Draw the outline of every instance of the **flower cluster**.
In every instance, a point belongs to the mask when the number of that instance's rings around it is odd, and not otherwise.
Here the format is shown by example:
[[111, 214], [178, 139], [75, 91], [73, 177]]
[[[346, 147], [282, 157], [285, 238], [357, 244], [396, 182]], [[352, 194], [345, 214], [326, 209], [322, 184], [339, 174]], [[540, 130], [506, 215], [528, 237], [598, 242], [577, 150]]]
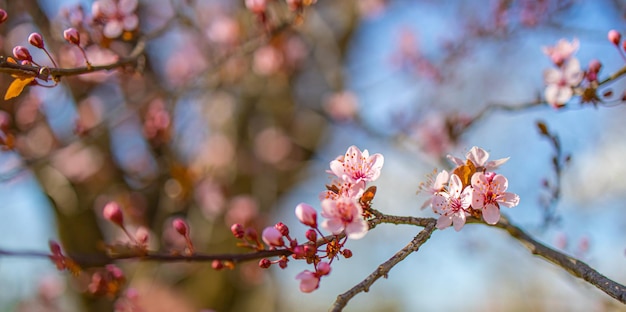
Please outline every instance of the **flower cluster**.
[[546, 86], [544, 94], [546, 101], [555, 108], [560, 108], [564, 106], [567, 101], [569, 101], [574, 94], [574, 88], [580, 84], [584, 76], [579, 60], [572, 56], [578, 50], [579, 42], [575, 38], [572, 42], [562, 39], [555, 46], [547, 47], [543, 47], [543, 51], [553, 62], [556, 68], [549, 68], [544, 71], [544, 79]]
[[486, 151], [478, 147], [473, 147], [467, 154], [465, 160], [448, 155], [449, 159], [457, 166], [452, 172], [442, 171], [426, 187], [422, 187], [431, 195], [423, 207], [430, 205], [435, 213], [440, 215], [437, 224], [437, 229], [444, 229], [452, 225], [457, 232], [463, 227], [468, 216], [482, 217], [485, 222], [492, 225], [498, 223], [500, 216], [500, 206], [513, 207], [519, 205], [519, 196], [506, 191], [508, 187], [508, 180], [502, 175], [492, 172], [506, 162], [509, 158], [488, 161], [489, 155]]
[[[375, 154], [370, 156], [367, 150], [363, 151], [352, 145], [345, 154], [330, 162], [330, 168], [329, 172], [336, 177], [320, 196], [322, 210], [321, 215], [325, 220], [318, 224], [317, 212], [313, 207], [305, 203], [300, 203], [295, 210], [296, 216], [301, 223], [309, 227], [305, 234], [307, 242], [299, 245], [297, 240], [291, 237], [289, 229], [284, 223], [280, 222], [271, 227], [265, 228], [262, 233], [262, 240], [272, 250], [285, 250], [291, 252], [293, 258], [305, 260], [314, 266], [314, 271], [306, 270], [298, 274], [296, 278], [300, 280], [300, 291], [305, 292], [311, 292], [318, 288], [321, 277], [330, 274], [332, 261], [340, 255], [346, 258], [351, 258], [352, 252], [344, 247], [347, 239], [358, 239], [364, 237], [368, 230], [368, 224], [365, 217], [375, 194], [375, 186], [366, 188], [368, 182], [375, 181], [380, 175], [384, 160], [382, 154]], [[241, 246], [264, 251], [264, 246], [259, 241], [255, 231], [251, 229], [245, 229], [241, 224], [234, 224], [231, 229], [235, 237], [242, 240]], [[262, 259], [259, 263], [259, 267], [266, 268], [278, 263], [281, 268], [286, 268], [288, 260], [287, 256], [282, 256], [277, 260]], [[333, 234], [329, 236], [324, 236], [319, 227]]]

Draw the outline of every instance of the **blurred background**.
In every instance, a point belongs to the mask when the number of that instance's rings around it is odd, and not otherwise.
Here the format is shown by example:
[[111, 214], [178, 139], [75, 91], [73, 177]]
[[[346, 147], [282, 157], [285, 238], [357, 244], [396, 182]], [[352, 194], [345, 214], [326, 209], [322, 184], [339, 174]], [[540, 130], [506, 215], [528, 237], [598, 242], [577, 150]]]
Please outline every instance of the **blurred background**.
[[[292, 10], [300, 1], [157, 0], [63, 1], [0, 1], [10, 18], [0, 26], [2, 55], [10, 55], [14, 45], [27, 45], [37, 64], [53, 66], [44, 53], [28, 44], [29, 33], [39, 31], [60, 68], [85, 66], [80, 49], [63, 41], [62, 30], [73, 26], [81, 32], [81, 43], [92, 65], [105, 65], [125, 57], [146, 38], [145, 54], [130, 65], [109, 71], [63, 78], [55, 88], [29, 87], [18, 97], [1, 103], [0, 126], [3, 146], [0, 157], [0, 249], [48, 251], [48, 239], [58, 240], [68, 255], [103, 254], [102, 243], [126, 240], [123, 232], [102, 218], [102, 207], [111, 200], [121, 204], [129, 231], [149, 229], [151, 250], [184, 249], [184, 241], [170, 226], [175, 216], [187, 219], [196, 250], [208, 253], [242, 252], [228, 228], [235, 222], [261, 229], [282, 220], [301, 241], [306, 229], [294, 218], [294, 206], [304, 201], [319, 209], [318, 194], [326, 188], [328, 163], [352, 145], [386, 157], [373, 207], [388, 214], [435, 217], [431, 210], [419, 210], [426, 197], [415, 192], [433, 169], [449, 169], [446, 154], [462, 157], [473, 145], [489, 150], [492, 159], [512, 157], [499, 171], [509, 179], [509, 191], [520, 194], [521, 205], [503, 213], [543, 243], [581, 259], [615, 281], [625, 284], [626, 219], [624, 215], [626, 132], [621, 79], [600, 88], [606, 102], [593, 105], [574, 99], [561, 111], [542, 103], [544, 70], [554, 66], [541, 49], [563, 38], [581, 42], [576, 56], [585, 69], [593, 58], [602, 62], [601, 80], [624, 66], [624, 54], [606, 39], [609, 29], [625, 30], [626, 2], [614, 0], [485, 0], [475, 1], [383, 0], [318, 1], [311, 6]], [[309, 266], [291, 260], [287, 269], [260, 270], [256, 261], [239, 265], [233, 270], [213, 271], [208, 263], [167, 263], [119, 261], [133, 295], [122, 292], [118, 299], [85, 295], [87, 282], [58, 271], [49, 260], [0, 257], [0, 311], [107, 311], [140, 307], [145, 311], [326, 311], [338, 295], [354, 286], [410, 241], [420, 227], [381, 225], [361, 239], [347, 243], [355, 256], [334, 262], [332, 272], [312, 295], [299, 292], [296, 275]], [[473, 223], [458, 233], [451, 229], [436, 231], [426, 244], [348, 305], [345, 311], [626, 311], [621, 304], [557, 267], [535, 257], [503, 231]], [[572, 156], [559, 176], [552, 167], [553, 147], [537, 130], [536, 122], [542, 120], [559, 139], [563, 153]], [[0, 90], [6, 90], [13, 77], [1, 75]]]

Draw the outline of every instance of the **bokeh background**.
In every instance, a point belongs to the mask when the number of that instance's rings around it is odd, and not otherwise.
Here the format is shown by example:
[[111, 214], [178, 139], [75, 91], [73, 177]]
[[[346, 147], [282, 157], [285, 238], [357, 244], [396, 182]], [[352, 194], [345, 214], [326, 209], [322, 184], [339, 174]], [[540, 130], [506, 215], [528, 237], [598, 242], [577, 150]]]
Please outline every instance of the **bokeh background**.
[[[561, 111], [544, 105], [526, 105], [542, 99], [544, 69], [554, 66], [541, 50], [563, 38], [581, 42], [576, 56], [584, 68], [593, 58], [602, 62], [601, 79], [625, 66], [624, 54], [607, 40], [608, 29], [625, 30], [626, 2], [605, 0], [481, 1], [378, 0], [318, 1], [298, 15], [282, 1], [268, 1], [265, 24], [240, 1], [163, 0], [140, 1], [135, 11], [140, 25], [112, 39], [102, 35], [103, 25], [90, 23], [92, 1], [24, 1], [0, 1], [10, 18], [0, 27], [3, 55], [10, 55], [15, 44], [27, 45], [28, 34], [39, 30], [62, 68], [83, 66], [79, 50], [63, 42], [62, 30], [71, 26], [81, 29], [82, 42], [92, 63], [107, 64], [129, 53], [144, 34], [153, 34], [139, 63], [108, 72], [64, 78], [56, 88], [32, 87], [0, 107], [3, 141], [15, 140], [0, 152], [0, 249], [48, 251], [48, 239], [59, 240], [68, 254], [101, 254], [101, 243], [125, 240], [123, 233], [101, 217], [102, 206], [113, 199], [122, 205], [131, 233], [142, 227], [150, 229], [152, 250], [179, 249], [185, 244], [170, 226], [173, 217], [186, 217], [197, 250], [209, 253], [239, 252], [228, 226], [236, 222], [261, 228], [282, 220], [303, 240], [305, 228], [296, 221], [293, 210], [300, 201], [319, 207], [318, 195], [325, 187], [329, 162], [352, 145], [386, 156], [373, 207], [388, 214], [435, 217], [431, 211], [419, 209], [426, 197], [415, 192], [433, 169], [447, 169], [446, 153], [462, 157], [473, 145], [489, 150], [492, 159], [512, 157], [499, 171], [509, 179], [509, 190], [521, 196], [520, 206], [504, 211], [510, 220], [546, 244], [582, 259], [610, 278], [625, 284], [626, 219], [624, 215], [626, 131], [621, 100], [625, 84], [620, 79], [600, 89], [616, 94], [598, 105], [582, 104], [575, 98]], [[484, 225], [471, 224], [458, 233], [451, 229], [435, 232], [429, 241], [368, 291], [352, 299], [346, 311], [605, 311], [626, 310], [617, 302], [559, 268], [533, 256], [508, 234]], [[420, 228], [382, 224], [362, 239], [348, 243], [355, 256], [334, 262], [332, 272], [312, 295], [300, 293], [295, 275], [308, 267], [292, 260], [287, 269], [260, 270], [255, 262], [243, 264], [231, 271], [213, 271], [208, 264], [119, 262], [145, 311], [326, 311], [337, 295], [352, 287], [409, 242]], [[85, 282], [57, 271], [50, 261], [5, 257], [0, 259], [0, 311], [111, 311], [115, 300], [84, 295]], [[545, 184], [559, 181], [552, 167], [553, 146], [536, 130], [540, 119], [559, 137], [563, 152], [572, 155], [560, 178], [560, 198], [553, 204]], [[30, 47], [36, 61], [50, 66], [44, 54]], [[491, 104], [521, 108], [517, 110], [484, 109]], [[0, 76], [0, 90], [5, 90], [13, 78]]]

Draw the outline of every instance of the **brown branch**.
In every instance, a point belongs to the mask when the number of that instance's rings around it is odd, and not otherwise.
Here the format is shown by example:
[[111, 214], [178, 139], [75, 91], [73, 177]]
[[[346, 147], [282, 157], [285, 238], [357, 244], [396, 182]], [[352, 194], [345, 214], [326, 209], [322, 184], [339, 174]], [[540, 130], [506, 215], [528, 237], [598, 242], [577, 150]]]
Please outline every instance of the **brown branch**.
[[368, 292], [371, 285], [381, 277], [387, 278], [389, 271], [397, 264], [406, 258], [410, 254], [417, 251], [430, 237], [436, 228], [436, 220], [431, 218], [426, 220], [424, 229], [415, 236], [408, 245], [407, 245], [388, 260], [382, 264], [364, 280], [346, 292], [338, 296], [330, 310], [331, 311], [340, 311], [347, 305], [348, 301], [361, 292]]
[[[101, 256], [92, 256], [80, 255], [70, 256], [70, 258], [84, 264], [88, 265], [91, 263], [102, 263], [103, 257], [107, 258], [103, 260], [129, 260], [148, 261], [171, 262], [203, 262], [216, 260], [237, 263], [264, 258], [282, 256], [288, 256], [293, 253], [288, 250], [265, 250], [255, 252], [239, 254], [215, 254], [195, 253], [191, 255], [170, 254], [151, 252], [144, 255], [128, 254]], [[24, 250], [18, 251], [11, 251], [0, 248], [0, 256], [6, 256], [32, 258], [49, 258], [52, 254], [44, 252]]]
[[595, 270], [585, 263], [575, 258], [566, 255], [556, 250], [550, 248], [537, 241], [518, 227], [510, 223], [506, 218], [502, 217], [499, 223], [494, 226], [509, 232], [508, 233], [514, 238], [521, 242], [533, 254], [541, 257], [564, 269], [573, 276], [580, 278], [593, 285], [613, 298], [626, 305], [626, 287], [606, 277]]

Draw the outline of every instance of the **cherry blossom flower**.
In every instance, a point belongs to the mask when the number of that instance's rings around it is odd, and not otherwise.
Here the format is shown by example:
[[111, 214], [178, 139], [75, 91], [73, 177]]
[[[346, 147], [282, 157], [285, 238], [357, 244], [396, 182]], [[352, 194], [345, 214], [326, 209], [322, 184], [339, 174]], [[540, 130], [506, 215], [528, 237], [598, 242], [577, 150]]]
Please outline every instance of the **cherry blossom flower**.
[[383, 155], [377, 153], [371, 156], [367, 150], [362, 151], [355, 146], [352, 146], [347, 149], [346, 155], [330, 162], [331, 172], [342, 180], [352, 182], [356, 184], [371, 181], [375, 181], [380, 175], [384, 160]]
[[319, 287], [319, 283], [320, 279], [315, 273], [308, 270], [306, 270], [296, 275], [296, 279], [300, 280], [300, 285], [299, 287], [301, 292], [309, 293], [315, 290]]
[[508, 180], [503, 176], [498, 174], [477, 172], [471, 177], [472, 195], [471, 197], [472, 201], [471, 205], [475, 209], [482, 209], [482, 215], [484, 220], [489, 224], [495, 224], [499, 221], [500, 215], [500, 204], [510, 208], [519, 205], [519, 197], [517, 194], [506, 192], [508, 185]]
[[338, 179], [334, 179], [331, 184], [327, 186], [327, 190], [323, 191], [319, 196], [320, 200], [329, 199], [335, 200], [341, 197], [352, 198], [360, 198], [364, 192], [365, 188], [365, 183], [355, 183], [342, 180]]
[[449, 175], [448, 171], [444, 170], [437, 174], [437, 175], [433, 181], [432, 176], [430, 176], [428, 181], [424, 184], [420, 186], [420, 191], [425, 191], [430, 195], [428, 199], [423, 203], [420, 209], [423, 209], [427, 207], [432, 204], [433, 196], [438, 193], [444, 190], [445, 185], [449, 179]]
[[565, 39], [559, 40], [555, 46], [542, 47], [542, 51], [558, 66], [560, 66], [574, 54], [578, 50], [579, 46], [579, 41], [575, 38], [570, 42]]
[[355, 198], [339, 198], [336, 200], [326, 199], [321, 202], [322, 210], [321, 215], [327, 219], [322, 222], [321, 227], [334, 234], [340, 234], [343, 230], [349, 239], [358, 239], [364, 237], [368, 230], [368, 225], [361, 215], [363, 211], [361, 206]]
[[116, 1], [112, 0], [96, 0], [92, 6], [92, 13], [95, 19], [103, 22], [104, 26], [103, 33], [105, 37], [113, 39], [118, 37], [125, 31], [133, 31], [138, 27], [139, 23], [138, 17], [134, 12], [137, 8], [138, 4], [138, 0], [120, 0]]
[[[497, 169], [500, 166], [506, 162], [510, 158], [504, 158], [491, 161], [487, 161], [489, 157], [489, 153], [480, 147], [474, 146], [470, 150], [466, 155], [466, 159], [472, 162], [476, 168], [483, 168], [488, 171]], [[465, 161], [459, 158], [447, 154], [447, 158], [451, 161], [457, 166], [461, 166], [465, 165]]]
[[544, 93], [545, 99], [550, 105], [556, 108], [562, 107], [573, 95], [574, 93], [572, 88], [578, 85], [582, 80], [584, 75], [579, 62], [576, 58], [570, 58], [560, 69], [552, 68], [546, 69], [544, 72], [544, 80], [547, 86]]
[[434, 195], [432, 201], [433, 210], [437, 213], [441, 215], [437, 222], [437, 228], [441, 230], [446, 228], [453, 224], [456, 231], [459, 231], [465, 224], [467, 212], [466, 211], [472, 202], [472, 187], [467, 187], [463, 190], [461, 179], [456, 174], [452, 174], [450, 178], [448, 192], [439, 192]]

